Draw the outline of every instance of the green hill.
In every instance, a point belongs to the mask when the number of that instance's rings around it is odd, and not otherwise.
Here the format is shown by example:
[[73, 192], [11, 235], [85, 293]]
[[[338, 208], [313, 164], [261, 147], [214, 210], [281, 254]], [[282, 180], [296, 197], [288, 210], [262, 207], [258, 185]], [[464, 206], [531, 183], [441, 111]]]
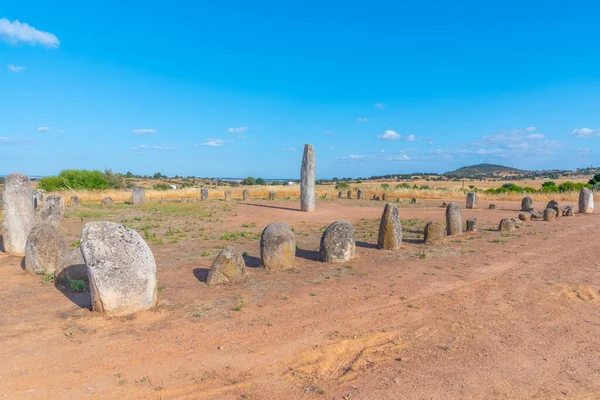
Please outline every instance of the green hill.
[[454, 178], [463, 179], [470, 178], [475, 179], [504, 177], [516, 175], [521, 175], [526, 173], [526, 171], [520, 170], [515, 168], [492, 164], [478, 164], [476, 165], [468, 166], [444, 173], [443, 175], [449, 178]]

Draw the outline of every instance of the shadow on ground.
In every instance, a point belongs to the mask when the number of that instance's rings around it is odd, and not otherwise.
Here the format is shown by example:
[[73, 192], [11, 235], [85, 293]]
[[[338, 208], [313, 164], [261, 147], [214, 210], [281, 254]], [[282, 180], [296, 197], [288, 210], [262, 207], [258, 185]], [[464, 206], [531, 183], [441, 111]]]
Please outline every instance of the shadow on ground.
[[239, 205], [252, 206], [257, 207], [270, 208], [277, 209], [294, 211], [301, 212], [301, 210], [297, 208], [293, 208], [277, 206], [267, 205], [263, 204], [249, 203], [238, 203]]
[[315, 251], [301, 249], [297, 249], [296, 252], [296, 257], [304, 259], [311, 261], [320, 261], [320, 257], [319, 252]]
[[376, 249], [378, 245], [362, 241], [356, 241], [355, 244], [356, 247], [367, 248], [372, 249]]
[[207, 268], [195, 268], [193, 271], [193, 275], [201, 282], [206, 282], [208, 277], [209, 269]]

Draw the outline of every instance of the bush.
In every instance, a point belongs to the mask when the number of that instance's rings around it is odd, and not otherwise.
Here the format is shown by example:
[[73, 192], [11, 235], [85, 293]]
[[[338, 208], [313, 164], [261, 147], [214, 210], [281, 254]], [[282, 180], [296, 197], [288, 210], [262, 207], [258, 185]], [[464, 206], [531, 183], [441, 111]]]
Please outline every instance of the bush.
[[409, 189], [412, 187], [407, 183], [402, 183], [397, 185], [394, 187], [397, 189]]
[[153, 185], [153, 189], [156, 190], [162, 191], [166, 191], [171, 189], [171, 187], [169, 184], [165, 183], [160, 183]]
[[266, 185], [266, 183], [264, 179], [259, 177], [260, 178], [257, 178], [255, 182], [257, 186], [258, 185]]
[[336, 184], [335, 189], [338, 190], [345, 190], [350, 189], [350, 185], [344, 182], [340, 182]]
[[38, 185], [39, 188], [48, 191], [53, 191], [70, 189], [77, 190], [104, 190], [109, 188], [109, 184], [105, 174], [97, 170], [90, 171], [88, 170], [62, 170], [57, 177], [49, 177], [41, 178]]
[[384, 183], [380, 185], [381, 187], [384, 191], [388, 191], [390, 187], [390, 185], [386, 183]]
[[113, 173], [110, 169], [106, 169], [104, 173], [105, 176], [108, 184], [110, 188], [115, 189], [125, 189], [126, 185], [125, 184], [124, 177], [122, 174], [118, 173]]
[[251, 186], [249, 185], [254, 185], [256, 184], [256, 180], [252, 177], [251, 176], [246, 178], [241, 182], [242, 185], [246, 185]]

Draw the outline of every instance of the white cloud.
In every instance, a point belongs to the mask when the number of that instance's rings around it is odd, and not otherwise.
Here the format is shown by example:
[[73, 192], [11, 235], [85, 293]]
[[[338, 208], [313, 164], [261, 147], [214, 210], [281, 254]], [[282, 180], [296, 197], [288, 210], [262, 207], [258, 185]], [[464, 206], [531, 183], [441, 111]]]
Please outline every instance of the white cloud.
[[17, 66], [13, 64], [10, 64], [6, 67], [13, 72], [20, 72], [24, 70], [26, 68], [22, 66]]
[[382, 109], [386, 106], [385, 105], [384, 103], [376, 103], [375, 102], [374, 107], [378, 109]]
[[223, 146], [226, 142], [225, 140], [217, 139], [213, 139], [209, 138], [203, 143], [199, 146], [219, 147]]
[[144, 128], [145, 129], [134, 129], [133, 132], [137, 135], [153, 134], [159, 133], [156, 131], [157, 130]]
[[248, 129], [248, 127], [237, 127], [233, 128], [230, 128], [226, 130], [226, 132], [231, 134], [238, 133], [242, 133], [247, 131]]
[[385, 160], [390, 161], [407, 161], [411, 159], [408, 155], [404, 154], [399, 154], [397, 155], [386, 155], [384, 158]]
[[0, 137], [0, 145], [11, 145], [26, 142], [31, 142], [32, 140], [33, 139], [27, 138], [18, 138], [4, 137]]
[[578, 138], [588, 138], [596, 136], [600, 136], [600, 128], [596, 129], [584, 128], [580, 128], [578, 129], [574, 129], [571, 134], [573, 137]]
[[396, 140], [402, 137], [398, 134], [395, 131], [391, 130], [386, 130], [382, 135], [378, 135], [377, 138], [381, 140]]
[[355, 154], [351, 154], [347, 157], [350, 159], [354, 160], [358, 160], [366, 158], [366, 155], [359, 155]]
[[546, 135], [539, 133], [535, 134], [531, 134], [526, 137], [529, 139], [544, 139]]
[[537, 127], [531, 126], [524, 129], [526, 130], [524, 131], [529, 132], [533, 132], [537, 130]]
[[11, 21], [5, 18], [0, 18], [0, 39], [10, 44], [16, 45], [22, 42], [32, 45], [38, 44], [48, 48], [58, 48], [60, 43], [57, 37], [51, 33], [38, 30], [34, 28], [26, 23], [22, 23], [17, 20], [11, 22]]
[[284, 148], [283, 151], [286, 152], [295, 152], [296, 150], [296, 148]]
[[434, 142], [433, 141], [429, 141], [428, 144], [428, 145], [432, 146], [430, 145], [434, 145]]
[[361, 118], [363, 117], [359, 118], [358, 117], [357, 121], [362, 123], [367, 122], [368, 122], [368, 119], [366, 118]]
[[141, 144], [140, 145], [132, 147], [132, 149], [140, 154], [142, 153], [139, 151], [146, 149], [147, 147], [147, 145]]
[[151, 147], [153, 148], [151, 149], [155, 150], [168, 151], [172, 151], [178, 149], [173, 145], [156, 145]]
[[50, 128], [46, 126], [42, 126], [37, 128], [37, 131], [41, 132], [45, 132], [50, 131]]
[[416, 140], [416, 136], [413, 134], [409, 135], [406, 138], [407, 141], [414, 141]]

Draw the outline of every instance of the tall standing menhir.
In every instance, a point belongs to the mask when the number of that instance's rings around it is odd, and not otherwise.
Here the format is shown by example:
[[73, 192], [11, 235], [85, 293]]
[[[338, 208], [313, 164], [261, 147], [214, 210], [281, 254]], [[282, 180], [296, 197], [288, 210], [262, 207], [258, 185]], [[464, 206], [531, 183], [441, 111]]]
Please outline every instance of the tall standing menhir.
[[301, 172], [301, 211], [307, 212], [311, 212], [315, 211], [315, 192], [316, 170], [316, 162], [314, 149], [312, 144], [305, 144], [303, 157], [302, 161]]

